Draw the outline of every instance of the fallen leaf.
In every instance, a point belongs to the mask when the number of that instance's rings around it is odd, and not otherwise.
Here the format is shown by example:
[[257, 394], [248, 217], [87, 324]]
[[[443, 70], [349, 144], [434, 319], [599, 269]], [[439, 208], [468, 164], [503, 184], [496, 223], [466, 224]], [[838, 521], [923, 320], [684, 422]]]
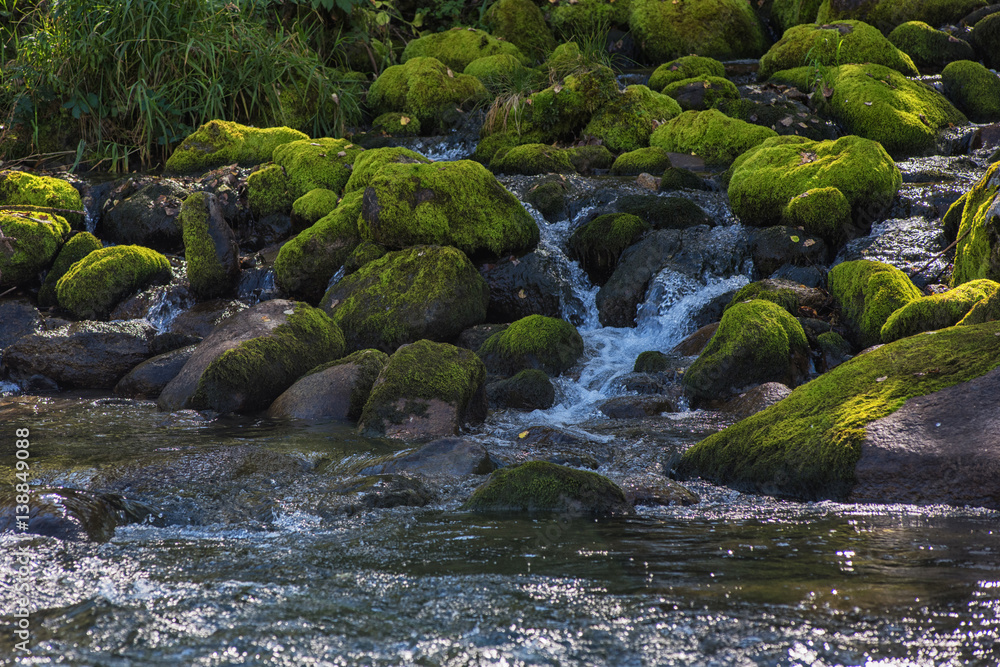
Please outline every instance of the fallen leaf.
[[868, 106], [872, 106], [873, 103], [869, 101], [865, 101], [867, 102], [864, 102], [864, 105]]
[[404, 126], [409, 124], [411, 120], [409, 117], [403, 116], [400, 119], [400, 124]]
[[341, 151], [337, 153], [338, 158], [339, 157], [344, 157], [347, 155], [346, 151]]
[[880, 383], [888, 379], [888, 376], [882, 376], [878, 378], [876, 378], [876, 382], [878, 382]]
[[789, 126], [794, 122], [794, 118], [790, 116], [787, 116], [779, 121], [779, 123], [785, 127]]
[[523, 299], [527, 298], [527, 296], [524, 290], [520, 289], [518, 293], [518, 298]]
[[526, 437], [530, 434], [530, 431], [526, 430], [518, 434], [518, 439], [522, 439]]
[[797, 243], [800, 241], [800, 237], [796, 236], [792, 235], [794, 236], [790, 236], [791, 241], [795, 243]]
[[454, 78], [454, 73], [449, 67], [447, 70], [447, 74], [450, 78]]
[[800, 153], [801, 159], [799, 164], [805, 164], [813, 162], [817, 159], [817, 155], [814, 153], [808, 152]]
[[808, 239], [803, 242], [804, 247], [810, 247], [816, 244], [816, 241], [813, 239]]

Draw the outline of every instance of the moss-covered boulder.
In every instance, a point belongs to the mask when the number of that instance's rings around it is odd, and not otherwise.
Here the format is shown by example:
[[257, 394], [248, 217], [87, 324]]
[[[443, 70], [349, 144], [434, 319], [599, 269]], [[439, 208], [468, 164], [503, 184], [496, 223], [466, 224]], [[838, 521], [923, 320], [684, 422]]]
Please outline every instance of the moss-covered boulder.
[[167, 160], [165, 167], [168, 172], [182, 173], [205, 172], [217, 167], [235, 163], [244, 166], [253, 166], [271, 161], [274, 148], [282, 144], [298, 140], [309, 139], [305, 133], [285, 127], [260, 129], [220, 120], [213, 120], [203, 125], [182, 141]]
[[842, 262], [828, 273], [828, 290], [839, 304], [844, 322], [849, 330], [849, 339], [859, 350], [882, 342], [882, 329], [889, 317], [898, 309], [919, 298], [923, 295], [902, 271], [887, 264], [865, 260]]
[[712, 400], [723, 399], [741, 392], [750, 386], [767, 382], [780, 382], [788, 386], [794, 386], [807, 376], [809, 348], [801, 323], [781, 306], [766, 300], [755, 299], [750, 301], [737, 303], [725, 311], [717, 331], [695, 362], [684, 375], [683, 384], [689, 395], [696, 400]]
[[451, 246], [414, 246], [403, 250], [389, 253], [366, 264], [334, 285], [323, 298], [321, 306], [343, 330], [349, 351], [372, 348], [392, 353], [401, 345], [422, 339], [449, 340], [465, 329], [484, 321], [489, 297], [486, 282], [463, 252]]
[[633, 36], [649, 59], [655, 62], [662, 62], [693, 53], [723, 60], [759, 57], [767, 48], [767, 41], [762, 25], [749, 3], [742, 0], [686, 0], [682, 3], [662, 2], [658, 0], [633, 0], [629, 23]]
[[340, 199], [337, 193], [325, 188], [315, 188], [294, 201], [291, 212], [292, 228], [294, 232], [299, 232], [311, 226], [337, 208]]
[[657, 373], [667, 371], [670, 367], [670, 358], [665, 354], [658, 351], [644, 351], [638, 355], [634, 363], [633, 370], [634, 373]]
[[517, 47], [521, 53], [534, 60], [543, 61], [556, 46], [556, 42], [538, 6], [530, 0], [499, 0], [490, 6], [483, 17], [483, 23], [493, 36], [500, 38]]
[[564, 320], [540, 315], [532, 315], [514, 322], [504, 330], [493, 335], [484, 342], [477, 353], [483, 360], [490, 372], [506, 376], [512, 375], [523, 369], [530, 368], [540, 369], [553, 376], [563, 373], [575, 364], [583, 353], [583, 341], [575, 326]]
[[52, 264], [65, 238], [70, 232], [70, 226], [63, 217], [39, 212], [11, 212], [0, 212], [0, 231], [6, 239], [0, 239], [0, 285], [5, 286], [24, 284], [38, 278], [40, 273]]
[[910, 57], [916, 66], [940, 68], [953, 61], [974, 59], [975, 55], [972, 46], [967, 42], [935, 28], [921, 21], [911, 21], [899, 25], [889, 33], [888, 38], [891, 43]]
[[677, 167], [667, 166], [660, 177], [660, 191], [667, 191], [683, 189], [704, 190], [713, 190], [712, 185], [704, 180], [694, 172], [688, 169]]
[[942, 82], [944, 86], [945, 95], [971, 120], [978, 123], [988, 123], [1000, 121], [1000, 78], [981, 64], [970, 60], [958, 60], [947, 65], [942, 72]]
[[555, 391], [551, 380], [544, 371], [537, 369], [524, 369], [511, 377], [498, 380], [486, 385], [487, 400], [491, 409], [545, 410], [551, 408], [555, 399]]
[[346, 195], [335, 209], [307, 229], [301, 232], [282, 246], [274, 262], [276, 284], [287, 294], [311, 303], [318, 303], [326, 291], [331, 278], [345, 263], [348, 257], [361, 242], [358, 224], [361, 212], [363, 193], [358, 190]]
[[978, 21], [973, 27], [972, 35], [974, 46], [978, 54], [982, 58], [985, 65], [995, 70], [1000, 68], [1000, 12], [993, 12]]
[[663, 89], [662, 93], [676, 100], [681, 109], [685, 111], [696, 110], [703, 110], [723, 107], [729, 103], [740, 100], [740, 93], [736, 86], [726, 78], [702, 75], [697, 77], [680, 80], [667, 85]]
[[574, 168], [579, 174], [586, 175], [602, 170], [610, 169], [615, 159], [613, 154], [604, 145], [584, 145], [575, 146], [565, 149], [567, 155]]
[[287, 176], [287, 188], [293, 200], [316, 188], [324, 188], [340, 193], [350, 178], [354, 161], [365, 150], [345, 139], [320, 138], [320, 139], [289, 142], [276, 148], [273, 153], [273, 161], [285, 169]]
[[729, 117], [716, 109], [704, 111], [687, 111], [657, 128], [650, 137], [649, 142], [651, 146], [658, 146], [669, 152], [692, 153], [703, 158], [708, 165], [723, 165], [731, 162], [746, 151], [777, 135], [774, 130]]
[[708, 57], [688, 55], [676, 59], [658, 66], [651, 75], [647, 86], [654, 91], [661, 91], [668, 85], [686, 79], [702, 76], [725, 77], [725, 66], [720, 61]]
[[390, 111], [378, 115], [372, 122], [372, 133], [381, 133], [386, 136], [397, 137], [415, 137], [421, 135], [423, 128], [420, 122], [416, 117], [412, 117], [403, 112], [397, 111]]
[[914, 299], [891, 314], [881, 330], [882, 341], [886, 343], [927, 331], [934, 331], [958, 324], [977, 303], [992, 296], [1000, 289], [1000, 285], [992, 280], [978, 279], [963, 284], [947, 292]]
[[1000, 187], [1000, 163], [995, 163], [964, 197], [958, 236], [952, 281], [952, 287], [981, 277], [1000, 281], [1000, 197], [997, 192]]
[[56, 284], [56, 292], [59, 305], [81, 319], [104, 319], [119, 301], [154, 282], [167, 280], [170, 276], [170, 266], [168, 261], [161, 253], [139, 246], [114, 246], [93, 251], [71, 266]]
[[583, 39], [606, 32], [611, 28], [627, 29], [632, 0], [617, 0], [613, 3], [606, 0], [562, 0], [558, 2], [549, 3], [547, 14], [548, 23], [556, 34], [565, 39]]
[[290, 215], [295, 198], [289, 190], [289, 181], [286, 171], [282, 166], [275, 164], [268, 164], [250, 174], [247, 179], [247, 199], [252, 215], [257, 221], [276, 215], [286, 216]]
[[615, 205], [618, 213], [626, 213], [638, 216], [647, 222], [655, 229], [684, 229], [695, 226], [704, 225], [715, 226], [715, 221], [710, 218], [701, 207], [689, 198], [676, 196], [650, 195], [625, 195], [620, 197]]
[[570, 160], [567, 150], [544, 144], [534, 143], [516, 146], [509, 149], [499, 149], [490, 162], [490, 169], [497, 173], [535, 175], [554, 173], [575, 174], [576, 170]]
[[[620, 99], [621, 95], [614, 72], [609, 67], [588, 65], [570, 57], [562, 62], [576, 63], [567, 66], [569, 72], [559, 81], [542, 90], [532, 94], [519, 109], [521, 120], [518, 135], [529, 137], [535, 142], [573, 141], [586, 126], [596, 112], [606, 105]], [[516, 143], [528, 143], [524, 139]]]
[[863, 233], [873, 217], [869, 212], [884, 210], [891, 203], [902, 183], [902, 175], [892, 159], [877, 142], [855, 136], [843, 137], [835, 141], [814, 142], [804, 138], [785, 136], [766, 140], [738, 157], [732, 165], [728, 191], [733, 211], [746, 224], [758, 227], [777, 225], [803, 226], [807, 233], [817, 235], [832, 243], [837, 243], [849, 236], [847, 225], [856, 219], [860, 222], [858, 233]]
[[816, 13], [816, 22], [826, 22], [841, 19], [859, 19], [877, 27], [887, 34], [896, 26], [909, 21], [922, 21], [932, 25], [956, 24], [965, 16], [988, 5], [990, 0], [865, 0], [861, 2], [854, 0], [824, 0]]
[[649, 138], [658, 123], [663, 123], [681, 114], [681, 107], [669, 96], [657, 93], [642, 85], [629, 85], [620, 96], [604, 105], [591, 119], [584, 129], [583, 134], [595, 137], [601, 140], [603, 145], [614, 151], [632, 151], [649, 145]]
[[624, 250], [653, 227], [639, 216], [625, 213], [602, 214], [577, 228], [569, 238], [568, 245], [570, 256], [577, 260], [594, 284], [603, 285], [615, 270], [619, 258]]
[[385, 147], [363, 151], [355, 160], [350, 177], [344, 188], [345, 194], [365, 189], [383, 166], [387, 164], [430, 164], [431, 160], [413, 150], [402, 147]]
[[475, 105], [486, 97], [486, 89], [476, 77], [459, 73], [465, 68], [451, 68], [435, 58], [425, 57], [416, 57], [407, 60], [404, 64], [391, 66], [385, 69], [368, 90], [367, 101], [376, 116], [389, 112], [400, 112], [418, 120], [425, 131], [442, 128], [455, 109]]
[[363, 238], [391, 248], [400, 248], [420, 244], [452, 245], [472, 257], [497, 257], [509, 254], [522, 254], [535, 246], [540, 238], [537, 224], [516, 197], [506, 190], [486, 168], [475, 162], [464, 160], [427, 164], [384, 164], [365, 189], [360, 230]]
[[908, 76], [915, 76], [919, 73], [911, 58], [898, 49], [875, 27], [859, 21], [846, 20], [830, 25], [813, 23], [798, 25], [786, 31], [782, 37], [760, 60], [758, 74], [759, 80], [766, 80], [776, 72], [817, 63], [825, 68], [854, 63], [872, 63], [886, 66]]
[[84, 216], [65, 212], [66, 211], [84, 211], [80, 194], [73, 185], [64, 180], [47, 176], [42, 176], [14, 170], [0, 171], [0, 204], [5, 206], [20, 205], [56, 208], [65, 210], [52, 213], [62, 216], [73, 228], [81, 228]]
[[790, 28], [802, 24], [813, 23], [816, 19], [817, 12], [823, 0], [774, 0], [770, 11], [771, 20], [778, 34], [782, 34]]
[[696, 475], [743, 490], [808, 500], [847, 498], [855, 483], [855, 468], [861, 456], [867, 425], [896, 411], [909, 398], [923, 396], [983, 375], [1000, 362], [1000, 322], [972, 327], [953, 327], [931, 336], [913, 336], [887, 345], [854, 358], [796, 390], [780, 402], [700, 442], [685, 452], [677, 470], [682, 478]]
[[502, 468], [492, 473], [487, 482], [477, 489], [462, 508], [481, 513], [551, 513], [599, 516], [632, 514], [633, 510], [620, 487], [610, 480], [596, 473], [576, 469], [544, 461], [531, 461], [512, 467]]
[[976, 302], [963, 319], [959, 322], [959, 326], [969, 326], [991, 322], [1000, 320], [1000, 291], [995, 291], [988, 296]]
[[72, 236], [59, 250], [54, 263], [46, 275], [38, 295], [38, 302], [40, 306], [50, 306], [57, 305], [56, 286], [57, 281], [66, 273], [73, 264], [81, 260], [94, 250], [102, 249], [103, 245], [99, 239], [88, 232], [80, 232]]
[[464, 424], [482, 422], [486, 415], [486, 401], [484, 387], [486, 372], [482, 362], [472, 351], [444, 343], [420, 340], [397, 349], [377, 377], [360, 417], [359, 431], [370, 436], [382, 436], [407, 440], [426, 439], [457, 435]]
[[952, 125], [965, 125], [967, 118], [942, 95], [926, 84], [909, 79], [895, 70], [876, 64], [845, 65], [831, 71], [829, 88], [825, 89], [820, 109], [840, 122], [849, 133], [878, 141], [893, 158], [922, 154], [933, 149], [939, 131]]
[[403, 52], [401, 59], [404, 65], [415, 58], [428, 57], [436, 59], [456, 73], [461, 72], [474, 60], [487, 56], [502, 54], [509, 54], [518, 58], [526, 65], [530, 64], [530, 59], [521, 52], [514, 44], [500, 40], [484, 31], [470, 28], [455, 28], [448, 31], [426, 35], [408, 42]]
[[234, 233], [225, 220], [220, 202], [213, 193], [197, 192], [186, 198], [182, 204], [179, 219], [182, 225], [188, 279], [195, 294], [202, 298], [213, 298], [233, 292], [238, 284], [240, 275], [239, 250]]
[[659, 147], [646, 147], [627, 152], [620, 155], [612, 165], [611, 170], [612, 175], [625, 176], [635, 176], [643, 173], [658, 174], [671, 167], [671, 163], [668, 152]]
[[541, 213], [549, 221], [556, 220], [566, 209], [566, 197], [569, 189], [564, 176], [552, 175], [541, 179], [530, 188], [525, 197], [525, 201]]
[[761, 281], [752, 282], [739, 289], [733, 296], [725, 309], [726, 310], [740, 303], [757, 299], [765, 300], [777, 304], [793, 316], [797, 316], [800, 302], [796, 292], [779, 280], [766, 279]]
[[358, 421], [376, 380], [390, 359], [385, 353], [377, 350], [360, 350], [342, 358], [319, 365], [305, 374], [273, 401], [266, 414], [271, 418], [322, 419], [333, 419], [347, 421]]
[[[463, 73], [475, 77], [481, 81], [489, 92], [496, 94], [502, 92], [510, 87], [516, 90], [521, 88], [521, 82], [536, 89], [544, 86], [544, 75], [538, 70], [525, 67], [517, 57], [507, 54], [492, 55], [474, 60], [466, 67]], [[531, 84], [537, 82], [537, 86]]]
[[160, 410], [210, 409], [220, 413], [264, 410], [300, 377], [317, 366], [340, 357], [344, 354], [344, 338], [338, 327], [323, 312], [304, 303], [277, 299], [262, 302], [227, 319], [217, 327], [203, 340], [180, 372], [165, 388], [158, 398]]

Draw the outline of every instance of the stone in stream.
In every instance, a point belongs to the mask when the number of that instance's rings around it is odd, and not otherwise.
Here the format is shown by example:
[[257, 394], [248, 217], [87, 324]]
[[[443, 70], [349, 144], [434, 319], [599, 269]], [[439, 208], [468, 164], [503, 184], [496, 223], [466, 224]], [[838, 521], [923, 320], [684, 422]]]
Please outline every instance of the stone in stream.
[[[643, 85], [628, 85], [621, 95], [601, 107], [583, 130], [583, 134], [595, 137], [601, 140], [605, 146], [616, 152], [633, 151], [647, 147], [656, 124], [670, 120], [680, 114], [682, 109], [675, 100], [669, 96], [652, 90]], [[662, 171], [663, 167], [656, 171]]]
[[42, 328], [42, 320], [38, 309], [27, 299], [18, 298], [0, 301], [0, 355], [3, 350], [14, 343], [23, 336], [35, 333]]
[[338, 486], [334, 491], [340, 494], [357, 497], [358, 505], [350, 505], [345, 509], [352, 511], [362, 508], [369, 509], [387, 509], [395, 507], [422, 507], [435, 500], [439, 494], [420, 477], [404, 474], [375, 474], [352, 480]]
[[627, 500], [634, 506], [688, 506], [700, 502], [699, 496], [676, 482], [660, 475], [648, 473], [627, 476], [622, 482], [621, 487]]
[[1000, 78], [977, 62], [969, 60], [958, 60], [947, 65], [942, 72], [942, 80], [946, 96], [975, 123], [990, 123], [1000, 121]]
[[175, 378], [192, 355], [196, 349], [196, 345], [189, 345], [156, 356], [146, 360], [128, 372], [115, 386], [113, 392], [117, 396], [132, 398], [157, 399], [168, 383]]
[[512, 467], [503, 468], [492, 473], [489, 479], [473, 493], [472, 497], [463, 505], [463, 509], [481, 513], [531, 513], [536, 512], [600, 516], [633, 514], [633, 510], [621, 488], [609, 479], [598, 474], [543, 461], [532, 461]]
[[388, 363], [389, 356], [378, 350], [368, 349], [353, 353], [343, 358], [316, 367], [299, 379], [276, 399], [268, 409], [267, 416], [271, 418], [329, 419], [357, 421], [360, 417], [376, 379]]
[[557, 278], [557, 268], [550, 258], [534, 251], [519, 258], [510, 257], [480, 267], [480, 272], [486, 281], [490, 296], [486, 319], [491, 322], [510, 322], [532, 315], [542, 315], [550, 317], [559, 317], [561, 313], [560, 295], [571, 299], [570, 289]]
[[191, 193], [188, 189], [172, 179], [158, 179], [142, 184], [134, 179], [128, 179], [124, 184], [114, 190], [104, 208], [98, 233], [105, 240], [118, 245], [135, 244], [166, 252], [177, 251], [182, 245], [182, 229], [178, 215], [182, 203]]
[[488, 474], [496, 468], [487, 451], [481, 444], [453, 437], [448, 437], [435, 440], [416, 450], [392, 458], [362, 470], [362, 474], [370, 475], [375, 474], [398, 473], [419, 474], [429, 476], [450, 476], [481, 475]]
[[50, 306], [57, 305], [56, 285], [59, 279], [69, 270], [72, 265], [86, 257], [90, 252], [101, 249], [103, 245], [99, 239], [88, 232], [80, 232], [73, 235], [60, 249], [55, 261], [45, 277], [37, 298], [39, 306]]
[[575, 229], [567, 242], [570, 258], [576, 259], [593, 283], [600, 286], [606, 283], [614, 271], [622, 253], [652, 228], [647, 222], [638, 216], [626, 213], [603, 214]]
[[834, 267], [828, 275], [829, 291], [839, 305], [844, 322], [848, 329], [848, 338], [859, 350], [882, 342], [882, 328], [893, 313], [913, 300], [921, 298], [922, 294], [900, 270], [887, 264], [865, 260], [857, 260], [842, 263]]
[[676, 412], [676, 405], [674, 400], [666, 396], [655, 395], [653, 396], [619, 396], [608, 399], [602, 402], [597, 406], [601, 413], [612, 419], [622, 419], [641, 418], [660, 415], [665, 412]]
[[[70, 227], [64, 218], [46, 213], [30, 211], [2, 211], [0, 215], [0, 232], [11, 241], [0, 241], [0, 286], [4, 287], [25, 284], [38, 279], [39, 274], [53, 263], [64, 240], [70, 232]], [[9, 253], [6, 244], [10, 247]]]
[[977, 279], [960, 285], [953, 289], [943, 293], [920, 297], [909, 302], [891, 314], [881, 330], [882, 341], [886, 343], [908, 336], [952, 326], [963, 320], [976, 304], [997, 294], [1000, 289], [1000, 284], [988, 279]]
[[212, 120], [198, 128], [195, 132], [185, 138], [169, 157], [164, 168], [167, 172], [180, 173], [201, 172], [235, 163], [246, 167], [270, 162], [275, 148], [285, 143], [309, 138], [304, 133], [286, 127], [264, 128], [255, 128], [228, 121]]
[[513, 375], [522, 369], [539, 369], [551, 375], [559, 375], [577, 363], [584, 350], [583, 340], [573, 325], [563, 319], [532, 315], [513, 323], [503, 331], [493, 335], [482, 344], [477, 353], [490, 372], [506, 376]]
[[0, 534], [16, 532], [53, 537], [63, 540], [106, 542], [111, 539], [117, 526], [156, 518], [155, 509], [115, 494], [93, 492], [71, 488], [49, 487], [32, 487], [29, 506], [27, 532], [19, 527], [16, 495], [12, 491], [0, 494]]
[[994, 163], [978, 182], [949, 209], [949, 216], [956, 210], [962, 211], [958, 226], [956, 251], [952, 283], [953, 287], [978, 278], [1000, 280], [1000, 197], [997, 193], [1000, 182], [1000, 163]]
[[169, 262], [164, 255], [150, 249], [133, 245], [102, 248], [89, 253], [81, 260], [73, 264], [56, 283], [56, 294], [59, 305], [81, 319], [106, 319], [117, 303], [152, 284], [160, 284], [168, 282], [172, 276]]
[[761, 277], [769, 277], [785, 265], [805, 266], [823, 265], [827, 258], [827, 246], [822, 238], [809, 234], [798, 228], [778, 225], [753, 230], [751, 234], [751, 250], [754, 266]]
[[[374, 115], [378, 116], [389, 112], [400, 112], [416, 120], [428, 131], [445, 128], [456, 116], [456, 109], [469, 108], [487, 97], [486, 89], [480, 81], [473, 76], [461, 73], [468, 61], [460, 68], [453, 67], [434, 57], [421, 56], [409, 58], [403, 64], [388, 66], [372, 84], [368, 92], [368, 103]], [[412, 44], [420, 40], [413, 40], [407, 46], [408, 50]]]
[[663, 266], [665, 259], [671, 257], [680, 250], [681, 233], [676, 230], [657, 230], [647, 235], [623, 252], [611, 277], [598, 293], [596, 300], [600, 322], [603, 326], [624, 327], [635, 326], [636, 310], [645, 293], [646, 287], [651, 279]]
[[211, 298], [223, 296], [234, 292], [240, 277], [239, 250], [234, 233], [224, 218], [221, 205], [217, 197], [213, 194], [200, 192], [187, 197], [182, 204], [179, 218], [182, 227], [188, 278], [192, 289], [200, 298]]
[[545, 410], [553, 406], [555, 398], [555, 391], [551, 381], [544, 371], [536, 369], [523, 369], [511, 377], [492, 382], [486, 385], [486, 391], [488, 402], [491, 408], [496, 409]]

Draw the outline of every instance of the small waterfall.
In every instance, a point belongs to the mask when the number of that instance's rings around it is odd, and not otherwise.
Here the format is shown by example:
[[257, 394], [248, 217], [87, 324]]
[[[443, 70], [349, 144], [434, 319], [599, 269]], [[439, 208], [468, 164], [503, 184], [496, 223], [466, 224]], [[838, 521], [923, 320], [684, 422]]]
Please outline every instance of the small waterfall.
[[145, 318], [154, 328], [161, 332], [168, 331], [171, 325], [178, 315], [194, 306], [196, 302], [195, 298], [186, 290], [164, 288], [155, 290], [153, 294], [153, 301], [148, 308]]
[[238, 290], [238, 298], [246, 302], [249, 307], [261, 302], [276, 298], [278, 293], [275, 276], [273, 269], [264, 267], [258, 267], [244, 270], [241, 274]]

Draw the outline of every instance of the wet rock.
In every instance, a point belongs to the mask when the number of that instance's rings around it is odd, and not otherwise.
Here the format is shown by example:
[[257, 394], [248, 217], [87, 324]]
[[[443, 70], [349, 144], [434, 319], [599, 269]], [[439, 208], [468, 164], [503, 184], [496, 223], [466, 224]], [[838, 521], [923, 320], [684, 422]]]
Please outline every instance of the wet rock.
[[99, 234], [103, 239], [119, 245], [132, 244], [153, 248], [165, 252], [177, 251], [182, 245], [182, 232], [179, 216], [182, 201], [191, 193], [189, 189], [172, 179], [159, 179], [144, 183], [139, 179], [131, 178], [111, 192], [109, 198], [104, 207]]
[[111, 389], [130, 370], [152, 355], [151, 340], [157, 331], [144, 320], [111, 322], [80, 322], [52, 331], [46, 331], [24, 336], [4, 351], [2, 364], [5, 371], [15, 380], [24, 380], [36, 375], [42, 375], [65, 388]]
[[487, 324], [479, 325], [466, 329], [459, 335], [455, 341], [455, 346], [477, 351], [486, 340], [496, 333], [504, 331], [510, 324], [503, 324]]
[[53, 537], [63, 540], [106, 542], [111, 539], [117, 526], [155, 518], [155, 511], [150, 507], [114, 494], [104, 494], [69, 488], [49, 487], [33, 487], [30, 496], [27, 530], [23, 531], [18, 527], [16, 494], [11, 492], [0, 495], [0, 533], [16, 532]]
[[178, 334], [205, 338], [219, 325], [227, 319], [247, 308], [246, 304], [240, 301], [221, 299], [215, 299], [198, 303], [177, 315], [170, 324], [170, 331]]
[[750, 245], [754, 265], [760, 275], [764, 277], [770, 276], [781, 267], [787, 265], [808, 266], [826, 263], [827, 247], [822, 238], [808, 234], [798, 228], [783, 226], [774, 226], [754, 230], [750, 237]]
[[169, 382], [179, 373], [196, 349], [195, 344], [184, 347], [153, 357], [141, 363], [126, 374], [115, 386], [113, 392], [117, 396], [136, 398], [156, 399]]
[[531, 426], [517, 435], [518, 443], [526, 445], [545, 447], [570, 447], [577, 448], [588, 443], [585, 438], [565, 430], [546, 426]]
[[791, 389], [784, 384], [776, 382], [767, 382], [751, 389], [722, 406], [722, 411], [732, 414], [738, 419], [746, 418], [775, 404], [786, 397], [791, 393]]
[[635, 475], [629, 475], [622, 481], [621, 486], [627, 500], [635, 506], [643, 505], [648, 506], [688, 506], [700, 502], [699, 496], [681, 485], [665, 477], [651, 473], [646, 473]]
[[676, 412], [675, 402], [670, 398], [663, 396], [618, 396], [602, 402], [597, 406], [600, 412], [612, 419], [621, 419], [640, 418], [659, 415], [665, 412]]
[[648, 173], [640, 173], [635, 180], [636, 185], [641, 188], [646, 190], [655, 191], [659, 190], [661, 182], [659, 177], [656, 177]]
[[526, 201], [542, 214], [550, 222], [558, 219], [565, 210], [566, 206], [566, 197], [568, 189], [564, 178], [559, 176], [547, 176], [540, 179], [537, 184], [531, 187], [526, 195]]
[[442, 438], [431, 442], [416, 450], [362, 470], [362, 474], [410, 473], [431, 476], [450, 476], [483, 475], [488, 474], [496, 468], [487, 451], [481, 444], [457, 438]]
[[492, 382], [486, 385], [486, 393], [489, 405], [492, 409], [503, 409], [507, 408], [527, 410], [544, 410], [552, 407], [555, 397], [555, 392], [551, 381], [544, 371], [534, 369], [524, 369], [512, 377]]
[[299, 379], [273, 402], [266, 412], [269, 418], [280, 418], [358, 420], [369, 397], [375, 380], [388, 362], [389, 356], [379, 350], [361, 350], [341, 359], [318, 366]]
[[837, 333], [832, 331], [828, 331], [817, 336], [818, 347], [820, 352], [820, 358], [818, 364], [818, 370], [822, 373], [827, 372], [845, 362], [851, 358], [851, 346], [844, 338]]
[[997, 186], [1000, 181], [1000, 162], [990, 167], [986, 173], [964, 197], [965, 202], [958, 233], [960, 239], [956, 248], [955, 264], [952, 284], [957, 285], [979, 278], [1000, 279], [1000, 198], [997, 194]]
[[221, 205], [214, 194], [196, 193], [184, 200], [179, 217], [182, 227], [188, 278], [193, 292], [202, 298], [213, 298], [232, 293], [238, 284], [240, 275], [239, 250], [235, 236], [224, 217]]
[[638, 373], [654, 373], [666, 370], [670, 367], [669, 357], [661, 352], [657, 351], [646, 351], [639, 354], [634, 364], [633, 372]]
[[577, 260], [592, 282], [597, 285], [604, 285], [615, 269], [622, 252], [650, 230], [650, 225], [643, 218], [627, 213], [601, 215], [585, 223], [576, 229], [567, 241], [570, 257]]
[[825, 267], [821, 266], [797, 266], [789, 264], [785, 264], [777, 269], [772, 275], [771, 278], [786, 280], [814, 288], [822, 288], [826, 286], [826, 278], [827, 272]]
[[725, 78], [708, 75], [702, 75], [694, 78], [685, 79], [669, 84], [663, 90], [663, 94], [670, 96], [677, 101], [681, 109], [685, 111], [695, 110], [701, 111], [713, 108], [723, 107], [728, 103], [740, 99], [740, 93], [734, 84]]
[[702, 327], [687, 336], [681, 341], [671, 350], [671, 354], [683, 356], [693, 356], [701, 354], [705, 347], [715, 334], [719, 327], [719, 322], [713, 322]]
[[667, 373], [658, 372], [656, 373], [631, 373], [620, 378], [620, 383], [624, 390], [630, 392], [634, 392], [641, 395], [650, 395], [663, 394], [668, 387], [668, 383], [671, 378]]
[[551, 375], [559, 375], [575, 365], [584, 351], [583, 339], [573, 325], [562, 319], [533, 315], [514, 322], [502, 332], [495, 334], [485, 341], [477, 352], [490, 372], [506, 376], [512, 375], [523, 369], [539, 369]]
[[510, 322], [532, 315], [543, 315], [549, 317], [560, 317], [561, 311], [559, 295], [568, 288], [558, 280], [552, 261], [535, 251], [519, 258], [509, 257], [492, 264], [485, 265], [479, 269], [488, 286], [490, 297], [486, 320], [493, 322]]
[[711, 225], [715, 224], [695, 202], [684, 197], [649, 195], [626, 195], [619, 198], [615, 206], [619, 212], [635, 215], [646, 221], [655, 229], [684, 229], [701, 225]]
[[831, 270], [828, 277], [829, 291], [839, 305], [848, 331], [848, 338], [859, 350], [881, 342], [881, 330], [891, 314], [908, 303], [921, 297], [921, 293], [901, 271], [887, 264], [865, 260], [840, 263]]
[[648, 282], [681, 247], [681, 234], [675, 230], [657, 230], [647, 235], [637, 243], [625, 250], [619, 259], [617, 267], [608, 281], [599, 291], [596, 298], [600, 322], [603, 326], [624, 327], [634, 327], [638, 304], [642, 301]]
[[26, 299], [11, 299], [0, 301], [0, 354], [6, 348], [22, 337], [39, 331], [42, 327], [42, 319], [38, 311], [31, 302]]
[[164, 311], [168, 312], [175, 308], [180, 309], [193, 305], [195, 298], [186, 285], [175, 282], [167, 285], [158, 285], [148, 288], [121, 301], [112, 309], [108, 316], [108, 320], [139, 319], [146, 319], [155, 325], [160, 323], [163, 319]]
[[437, 493], [422, 480], [414, 476], [399, 474], [381, 474], [368, 476], [341, 486], [338, 491], [343, 494], [356, 494], [361, 508], [374, 509], [385, 509], [410, 506], [417, 507], [425, 506], [437, 498]]

